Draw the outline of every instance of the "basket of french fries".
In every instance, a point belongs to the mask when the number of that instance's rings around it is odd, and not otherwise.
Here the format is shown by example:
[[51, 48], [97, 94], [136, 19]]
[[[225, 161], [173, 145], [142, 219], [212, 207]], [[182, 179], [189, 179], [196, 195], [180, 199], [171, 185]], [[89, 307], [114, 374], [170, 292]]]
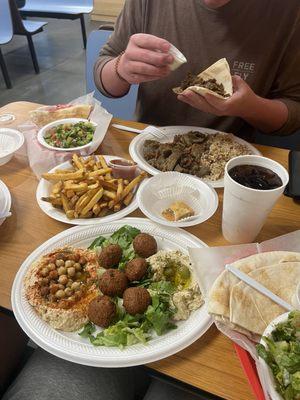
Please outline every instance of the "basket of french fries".
[[78, 225], [85, 225], [100, 222], [107, 222], [124, 217], [133, 211], [138, 207], [135, 194], [139, 185], [147, 176], [147, 173], [138, 169], [136, 175], [133, 179], [114, 178], [112, 169], [108, 165], [109, 160], [119, 158], [112, 156], [94, 155], [86, 157], [81, 157], [74, 153], [71, 160], [60, 165], [48, 172], [43, 174], [37, 189], [37, 200], [40, 207], [46, 214], [55, 219], [63, 222]]

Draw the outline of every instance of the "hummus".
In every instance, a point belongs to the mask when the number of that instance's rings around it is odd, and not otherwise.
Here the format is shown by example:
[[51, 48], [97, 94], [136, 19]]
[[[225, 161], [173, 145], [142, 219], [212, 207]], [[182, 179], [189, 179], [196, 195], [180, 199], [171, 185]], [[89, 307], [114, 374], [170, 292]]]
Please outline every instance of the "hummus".
[[[93, 298], [99, 295], [99, 289], [96, 287], [98, 263], [94, 252], [88, 250], [71, 248], [63, 248], [42, 257], [31, 265], [24, 278], [24, 286], [26, 298], [43, 320], [49, 324], [52, 328], [64, 331], [75, 331], [81, 328], [84, 324], [88, 322], [87, 311], [88, 305]], [[51, 286], [58, 286], [56, 293], [68, 291], [68, 284], [64, 285], [60, 284], [59, 266], [55, 265], [56, 261], [64, 257], [68, 260], [73, 257], [77, 259], [84, 257], [85, 263], [81, 265], [81, 278], [73, 276], [73, 280], [69, 275], [69, 281], [76, 282], [77, 288], [72, 290], [70, 284], [70, 296], [68, 297], [64, 294], [62, 298], [57, 298], [55, 294], [51, 294]], [[51, 264], [56, 266], [52, 271], [57, 271], [57, 278], [52, 279], [50, 275], [44, 276], [44, 270]], [[43, 279], [48, 279], [48, 284], [47, 295], [42, 292], [47, 286], [42, 283]], [[66, 274], [68, 274], [67, 270], [71, 267], [66, 267]]]
[[[192, 311], [198, 309], [204, 302], [197, 282], [194, 275], [190, 261], [189, 256], [177, 250], [175, 251], [164, 251], [162, 250], [147, 259], [148, 263], [153, 274], [153, 281], [170, 280], [176, 288], [176, 290], [172, 297], [171, 306], [177, 308], [173, 318], [176, 321], [189, 319], [188, 318]], [[166, 273], [170, 271], [174, 273], [169, 276]], [[180, 276], [180, 271], [184, 271], [184, 276]]]

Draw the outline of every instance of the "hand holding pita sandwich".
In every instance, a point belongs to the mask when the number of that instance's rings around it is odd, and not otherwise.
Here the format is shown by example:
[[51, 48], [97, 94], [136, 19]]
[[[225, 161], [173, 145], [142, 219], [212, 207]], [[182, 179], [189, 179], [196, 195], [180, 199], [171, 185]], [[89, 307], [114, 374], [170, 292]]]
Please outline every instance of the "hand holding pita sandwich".
[[220, 98], [210, 93], [204, 93], [200, 95], [191, 90], [187, 89], [181, 94], [178, 95], [178, 100], [182, 101], [204, 112], [207, 112], [219, 116], [235, 116], [247, 119], [249, 115], [255, 104], [257, 96], [255, 94], [246, 82], [240, 76], [232, 76], [233, 90], [233, 94], [228, 98]]

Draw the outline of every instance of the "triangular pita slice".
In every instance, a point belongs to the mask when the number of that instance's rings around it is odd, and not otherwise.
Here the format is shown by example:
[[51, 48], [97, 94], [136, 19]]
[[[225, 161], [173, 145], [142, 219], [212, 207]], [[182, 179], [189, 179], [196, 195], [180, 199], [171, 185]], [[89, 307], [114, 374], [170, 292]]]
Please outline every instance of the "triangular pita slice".
[[[209, 293], [208, 308], [208, 312], [218, 317], [217, 319], [223, 322], [228, 322], [230, 315], [230, 292], [234, 285], [241, 281], [231, 273], [225, 270], [224, 270], [215, 281]], [[260, 268], [276, 264], [292, 261], [300, 261], [300, 253], [295, 252], [277, 251], [267, 252], [257, 254], [244, 258], [232, 263], [232, 265], [243, 272], [248, 274], [252, 271]]]
[[[261, 335], [272, 320], [287, 311], [267, 297], [243, 282], [240, 282], [231, 289], [230, 304], [230, 322], [251, 332]], [[257, 269], [251, 272], [248, 275], [290, 304], [292, 303], [292, 298], [296, 291], [297, 286], [300, 280], [300, 262], [288, 262]]]
[[[224, 88], [225, 93], [232, 97], [233, 92], [232, 77], [231, 78], [230, 68], [226, 58], [222, 58], [213, 64], [205, 70], [197, 75], [198, 77], [203, 79], [206, 81], [210, 79], [215, 79], [217, 84], [222, 84]], [[187, 89], [191, 90], [203, 96], [205, 93], [209, 93], [221, 99], [227, 98], [207, 88], [196, 85], [187, 87]], [[182, 87], [177, 87], [172, 90], [177, 94], [183, 93]]]

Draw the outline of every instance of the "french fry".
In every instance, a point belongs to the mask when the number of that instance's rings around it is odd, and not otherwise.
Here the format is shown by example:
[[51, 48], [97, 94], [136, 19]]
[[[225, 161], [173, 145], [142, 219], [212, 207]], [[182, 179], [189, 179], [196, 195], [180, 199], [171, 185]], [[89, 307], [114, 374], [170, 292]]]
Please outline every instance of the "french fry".
[[75, 194], [76, 193], [72, 190], [67, 190], [65, 193], [67, 197], [68, 198], [72, 198]]
[[104, 190], [103, 195], [104, 196], [108, 198], [109, 199], [115, 200], [114, 199], [116, 198], [116, 194], [117, 193], [106, 190]]
[[98, 180], [97, 182], [93, 183], [89, 185], [88, 186], [89, 191], [90, 190], [95, 189], [100, 187], [100, 184]]
[[72, 159], [75, 166], [78, 170], [83, 170], [84, 168], [84, 166], [82, 162], [79, 158], [77, 154], [73, 154]]
[[53, 185], [52, 189], [52, 193], [56, 194], [60, 193], [60, 190], [61, 192], [63, 186], [63, 182], [61, 181], [59, 181]]
[[116, 184], [114, 183], [113, 183], [103, 180], [102, 182], [101, 180], [101, 185], [102, 185], [104, 189], [108, 189], [110, 190], [117, 191], [117, 187], [118, 188]]
[[[101, 164], [102, 168], [108, 168], [108, 166], [106, 162], [104, 157], [101, 155], [98, 156], [99, 160], [100, 164]], [[109, 172], [105, 174], [105, 178], [107, 179], [111, 179], [111, 173]]]
[[95, 189], [87, 192], [87, 193], [80, 197], [80, 198], [76, 204], [75, 209], [76, 212], [79, 213], [80, 213], [82, 209], [86, 206], [94, 195], [96, 193], [97, 189]]
[[102, 210], [101, 208], [100, 214], [99, 212], [98, 217], [103, 217], [108, 214], [109, 210], [107, 208], [103, 208]]
[[106, 169], [101, 169], [94, 171], [88, 173], [88, 176], [91, 177], [96, 177], [100, 175], [105, 175], [109, 172], [111, 172], [111, 168], [104, 168]]
[[103, 192], [104, 192], [103, 188], [100, 188], [92, 198], [89, 202], [82, 210], [80, 214], [82, 215], [80, 216], [85, 216], [93, 207], [101, 198], [103, 196]]
[[74, 195], [70, 200], [70, 205], [73, 207], [75, 207], [76, 204], [79, 199], [79, 196], [78, 195]]
[[99, 203], [96, 203], [93, 207], [93, 209], [92, 210], [95, 215], [98, 215], [101, 210], [101, 207]]
[[62, 193], [61, 197], [62, 199], [62, 205], [65, 213], [66, 213], [71, 210], [71, 208], [68, 201], [67, 197]]
[[122, 194], [121, 199], [124, 199], [129, 193], [130, 192], [147, 176], [145, 172], [144, 174], [142, 171], [142, 173], [132, 180], [125, 188]]
[[51, 203], [54, 207], [55, 205], [59, 206], [62, 206], [62, 199], [60, 198], [46, 197], [42, 197], [41, 200]]
[[83, 191], [88, 189], [88, 184], [86, 182], [74, 183], [65, 182], [64, 187], [64, 189], [68, 190], [79, 191]]
[[115, 205], [114, 206], [113, 208], [114, 212], [116, 212], [120, 211], [121, 207], [121, 204], [119, 203]]
[[123, 202], [127, 207], [131, 202], [134, 196], [135, 195], [131, 192], [124, 198]]
[[66, 213], [67, 218], [70, 219], [74, 219], [75, 217], [75, 211], [73, 210], [68, 210]]
[[57, 172], [51, 173], [46, 173], [42, 174], [42, 177], [47, 180], [59, 181], [62, 180], [62, 181], [73, 180], [82, 178], [84, 175], [84, 171], [82, 170], [78, 170], [74, 172], [62, 173], [55, 173]]

